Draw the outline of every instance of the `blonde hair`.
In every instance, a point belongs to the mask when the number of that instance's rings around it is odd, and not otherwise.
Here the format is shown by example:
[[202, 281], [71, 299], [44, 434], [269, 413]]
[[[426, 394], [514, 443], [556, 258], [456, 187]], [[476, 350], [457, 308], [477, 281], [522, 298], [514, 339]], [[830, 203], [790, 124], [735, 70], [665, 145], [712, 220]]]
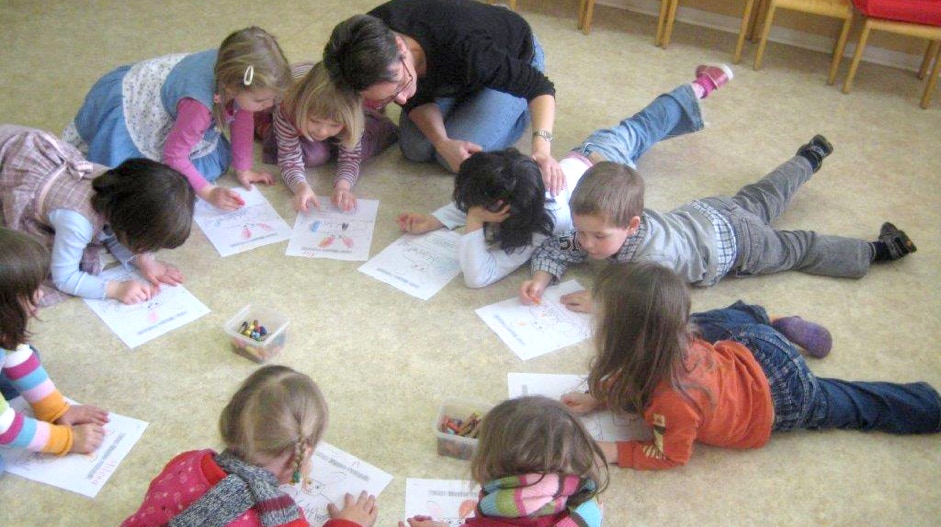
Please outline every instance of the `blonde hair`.
[[344, 130], [339, 134], [341, 144], [348, 149], [354, 149], [362, 137], [364, 129], [364, 118], [362, 106], [362, 97], [355, 93], [338, 89], [331, 80], [323, 62], [317, 62], [303, 78], [289, 89], [284, 98], [283, 107], [288, 118], [292, 120], [295, 127], [303, 136], [307, 137], [306, 124], [307, 119], [328, 119], [342, 125]]
[[690, 323], [691, 300], [686, 282], [668, 268], [652, 263], [627, 263], [607, 266], [598, 276], [592, 294], [597, 305], [597, 325], [594, 339], [597, 353], [591, 362], [588, 384], [591, 395], [616, 412], [644, 412], [651, 401], [654, 392], [660, 383], [667, 382], [693, 404], [697, 404], [688, 393], [690, 389], [700, 389], [711, 399], [713, 394], [689, 379], [689, 373], [696, 367], [711, 367], [712, 363], [685, 365], [690, 344], [696, 329]]
[[608, 472], [603, 452], [587, 431], [579, 418], [575, 417], [561, 402], [542, 396], [526, 396], [504, 401], [493, 408], [482, 420], [478, 445], [471, 460], [471, 473], [473, 480], [481, 484], [500, 478], [533, 473], [573, 475], [594, 481], [596, 490], [569, 498], [568, 505], [575, 506], [589, 500], [602, 492], [608, 484]]
[[295, 453], [302, 453], [305, 448], [314, 448], [320, 440], [326, 428], [328, 420], [328, 408], [319, 388], [310, 377], [285, 366], [272, 365], [259, 368], [245, 380], [222, 412], [219, 423], [220, 433], [227, 449], [245, 461], [258, 464], [263, 459], [276, 457], [289, 450]]
[[229, 89], [239, 93], [266, 89], [274, 91], [279, 97], [293, 82], [288, 62], [275, 38], [263, 29], [253, 26], [231, 33], [220, 45], [214, 71], [217, 94], [221, 100], [214, 106], [213, 114], [221, 130], [225, 128], [225, 109], [232, 98], [229, 94]]
[[644, 206], [644, 182], [637, 171], [628, 166], [604, 160], [594, 165], [585, 172], [573, 191], [570, 200], [570, 207], [572, 215], [596, 215], [604, 218], [610, 223], [620, 228], [629, 228], [631, 219], [642, 215]]

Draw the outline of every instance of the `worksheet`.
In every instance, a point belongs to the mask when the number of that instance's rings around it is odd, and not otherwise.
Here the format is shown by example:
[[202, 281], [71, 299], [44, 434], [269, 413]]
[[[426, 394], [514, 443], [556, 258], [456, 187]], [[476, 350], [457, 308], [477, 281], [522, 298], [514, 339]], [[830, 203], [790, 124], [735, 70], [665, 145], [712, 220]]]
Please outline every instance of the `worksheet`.
[[324, 258], [349, 261], [364, 261], [368, 260], [371, 243], [377, 215], [379, 202], [375, 200], [359, 199], [353, 211], [345, 212], [335, 206], [325, 196], [320, 209], [313, 208], [307, 213], [298, 213], [285, 255], [312, 258]]
[[405, 519], [419, 515], [432, 517], [437, 521], [444, 522], [451, 526], [457, 526], [463, 524], [466, 519], [474, 516], [479, 496], [480, 486], [469, 480], [447, 480], [407, 478], [406, 482], [405, 505]]
[[591, 335], [591, 315], [571, 311], [560, 303], [560, 297], [566, 294], [584, 289], [576, 280], [571, 280], [559, 285], [547, 288], [539, 304], [525, 306], [517, 297], [474, 310], [478, 315], [510, 348], [520, 359], [527, 360], [585, 340]]
[[[84, 299], [85, 302], [124, 343], [132, 349], [172, 330], [183, 326], [210, 312], [208, 308], [197, 299], [182, 285], [172, 286], [161, 283], [159, 293], [149, 300], [128, 306], [115, 299], [100, 300]], [[136, 271], [125, 269], [121, 265], [104, 270], [99, 276], [107, 280], [125, 280], [134, 279], [147, 283]]]
[[295, 485], [284, 485], [280, 488], [291, 496], [298, 505], [303, 509], [308, 521], [312, 527], [320, 527], [330, 518], [327, 509], [328, 503], [335, 503], [339, 508], [343, 507], [345, 494], [349, 493], [357, 497], [362, 490], [377, 497], [393, 479], [391, 475], [325, 442], [321, 442], [317, 447], [312, 457], [312, 467], [309, 476], [309, 483], [299, 483]]
[[[94, 498], [142, 435], [149, 423], [113, 413], [109, 414], [110, 422], [105, 425], [105, 436], [101, 447], [92, 454], [68, 454], [61, 457], [18, 449], [2, 448], [0, 454], [6, 464], [6, 471], [12, 474]], [[20, 396], [8, 402], [18, 412], [33, 417], [33, 412], [27, 401]], [[78, 404], [71, 400], [68, 400], [70, 404]]]
[[359, 268], [360, 271], [422, 300], [428, 300], [461, 272], [457, 254], [457, 245], [461, 235], [459, 232], [440, 229], [421, 235], [405, 234]]
[[195, 208], [194, 220], [222, 257], [233, 255], [266, 245], [287, 240], [291, 234], [291, 229], [254, 185], [250, 191], [240, 188], [233, 188], [246, 202], [240, 209], [228, 212], [218, 209], [202, 199], [198, 199]]
[[[509, 397], [514, 398], [527, 395], [541, 395], [558, 400], [567, 392], [587, 392], [587, 377], [573, 374], [551, 374], [507, 373]], [[597, 440], [604, 441], [648, 440], [653, 437], [651, 429], [639, 414], [614, 415], [610, 410], [598, 410], [580, 417], [588, 432]]]

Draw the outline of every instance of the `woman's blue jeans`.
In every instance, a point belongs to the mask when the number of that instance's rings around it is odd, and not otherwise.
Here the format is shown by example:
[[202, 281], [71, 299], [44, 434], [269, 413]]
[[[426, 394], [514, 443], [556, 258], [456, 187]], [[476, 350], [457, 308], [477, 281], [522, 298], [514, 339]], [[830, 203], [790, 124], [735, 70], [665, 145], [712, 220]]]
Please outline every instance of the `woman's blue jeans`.
[[880, 382], [856, 382], [816, 377], [810, 370], [795, 346], [770, 325], [770, 320], [764, 308], [739, 301], [727, 308], [692, 314], [691, 319], [706, 341], [731, 340], [743, 344], [753, 353], [769, 380], [775, 413], [774, 431], [836, 428], [868, 431], [875, 430], [898, 434], [932, 433], [941, 431], [941, 395], [925, 382], [903, 384]]
[[[435, 99], [444, 120], [445, 128], [449, 138], [464, 140], [477, 144], [485, 151], [501, 150], [514, 145], [529, 124], [530, 116], [527, 101], [523, 98], [487, 87], [465, 98], [443, 97]], [[435, 151], [434, 147], [407, 115], [404, 111], [399, 118], [399, 144], [404, 156], [411, 161], [426, 162], [436, 159], [443, 167], [448, 168], [447, 162]], [[543, 49], [534, 35], [534, 54], [531, 64], [541, 72], [545, 72], [545, 57]]]

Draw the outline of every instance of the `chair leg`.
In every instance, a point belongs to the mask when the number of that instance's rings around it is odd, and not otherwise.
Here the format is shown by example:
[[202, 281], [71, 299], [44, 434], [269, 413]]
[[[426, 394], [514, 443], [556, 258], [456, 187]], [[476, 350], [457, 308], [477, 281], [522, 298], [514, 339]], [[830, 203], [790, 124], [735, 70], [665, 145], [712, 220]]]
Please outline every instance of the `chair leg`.
[[762, 28], [759, 46], [757, 50], [754, 65], [754, 70], [758, 70], [761, 68], [763, 55], [767, 44], [768, 35], [769, 35], [776, 7], [776, 3], [775, 0], [770, 0], [768, 3], [766, 15], [762, 23]]
[[834, 52], [827, 83], [829, 85], [833, 85], [835, 81], [844, 52], [851, 26], [852, 18], [849, 18], [844, 21], [843, 27]]
[[870, 19], [866, 18], [862, 31], [859, 38], [851, 65], [844, 83], [842, 91], [846, 94], [850, 92], [855, 74], [863, 53], [864, 48], [868, 39], [870, 28]]
[[941, 48], [941, 40], [937, 40], [935, 41], [930, 41], [927, 47], [917, 78], [923, 80], [928, 72], [928, 70], [931, 66], [932, 60]]
[[755, 14], [753, 23], [749, 31], [748, 39], [753, 43], [757, 43], [759, 41], [760, 35], [770, 2], [770, 0], [758, 0], [757, 11]]
[[739, 33], [735, 50], [733, 56], [733, 64], [738, 64], [741, 60], [743, 50], [744, 42], [746, 38], [755, 0], [746, 0]]
[[931, 98], [936, 87], [939, 75], [941, 72], [941, 41], [935, 41], [928, 49], [934, 48], [934, 65], [921, 100], [921, 108], [926, 109], [929, 107]]
[[667, 14], [672, 0], [661, 0], [656, 37], [655, 38], [655, 45], [660, 47], [662, 40], [667, 18]]
[[670, 6], [668, 11], [668, 15], [661, 45], [665, 50], [669, 45], [675, 20], [675, 16], [679, 1], [680, 0], [670, 0]]
[[585, 35], [590, 34], [595, 0], [580, 0], [579, 27]]

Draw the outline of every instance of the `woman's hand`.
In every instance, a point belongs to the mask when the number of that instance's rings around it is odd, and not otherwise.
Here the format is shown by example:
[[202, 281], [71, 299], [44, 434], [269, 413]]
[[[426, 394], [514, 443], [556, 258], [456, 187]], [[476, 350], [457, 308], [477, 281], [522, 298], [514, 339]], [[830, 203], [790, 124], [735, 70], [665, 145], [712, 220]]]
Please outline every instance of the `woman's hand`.
[[541, 172], [546, 189], [553, 196], [558, 195], [561, 190], [565, 188], [565, 176], [557, 160], [548, 153], [540, 152], [535, 152], [532, 157], [539, 167]]
[[482, 147], [474, 143], [467, 141], [447, 138], [435, 144], [435, 148], [438, 153], [446, 162], [450, 170], [455, 173], [459, 172], [460, 164], [474, 153], [482, 151]]
[[350, 493], [345, 494], [343, 510], [339, 509], [332, 503], [328, 504], [328, 513], [332, 519], [342, 519], [356, 523], [364, 527], [370, 527], [375, 523], [378, 513], [378, 509], [375, 496], [370, 495], [363, 490], [356, 499]]

